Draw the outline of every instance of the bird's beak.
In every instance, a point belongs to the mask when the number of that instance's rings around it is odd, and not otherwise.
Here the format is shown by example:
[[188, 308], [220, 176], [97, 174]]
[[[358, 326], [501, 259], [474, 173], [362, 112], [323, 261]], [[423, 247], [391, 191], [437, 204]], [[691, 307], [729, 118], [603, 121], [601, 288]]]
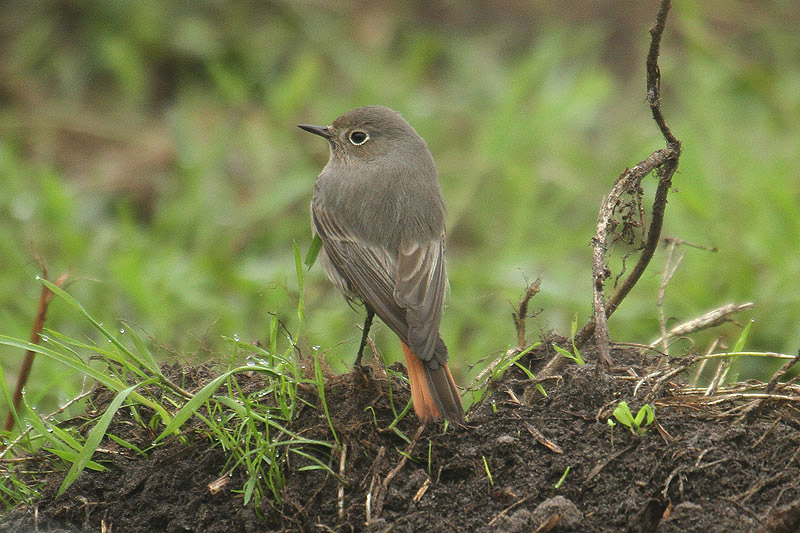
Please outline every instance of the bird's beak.
[[313, 134], [318, 135], [324, 138], [329, 139], [333, 136], [328, 126], [318, 126], [306, 124], [299, 124], [298, 127], [303, 130]]

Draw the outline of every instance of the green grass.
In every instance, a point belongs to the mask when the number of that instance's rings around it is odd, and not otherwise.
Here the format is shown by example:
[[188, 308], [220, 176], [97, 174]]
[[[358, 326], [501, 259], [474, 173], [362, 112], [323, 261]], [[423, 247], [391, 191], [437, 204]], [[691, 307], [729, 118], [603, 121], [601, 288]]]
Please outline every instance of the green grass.
[[[385, 13], [285, 4], [267, 7], [259, 3], [205, 4], [190, 12], [153, 2], [80, 5], [73, 17], [58, 5], [11, 2], [2, 18], [11, 31], [2, 63], [8, 104], [0, 112], [0, 335], [27, 339], [39, 293], [37, 253], [55, 275], [71, 272], [70, 294], [125, 343], [134, 330], [155, 361], [194, 361], [229, 354], [229, 337], [247, 342], [276, 336], [275, 318], [290, 331], [300, 331], [293, 240], [304, 251], [311, 245], [308, 207], [314, 178], [328, 157], [325, 144], [296, 130], [298, 122], [326, 123], [358, 104], [381, 103], [401, 110], [427, 141], [437, 161], [448, 210], [448, 268], [451, 286], [442, 326], [457, 382], [468, 383], [481, 368], [467, 365], [488, 356], [491, 361], [516, 343], [511, 311], [526, 280], [542, 275], [542, 290], [531, 302], [530, 338], [540, 331], [567, 332], [576, 313], [581, 326], [591, 313], [591, 240], [599, 202], [618, 174], [663, 145], [644, 102], [644, 54], [654, 13], [632, 18], [624, 33], [632, 37], [627, 50], [610, 48], [622, 19], [573, 20], [553, 12], [519, 13], [520, 26], [510, 25], [502, 13], [482, 15], [480, 28], [446, 12], [427, 18], [402, 10]], [[669, 20], [661, 59], [664, 113], [685, 148], [667, 211], [664, 234], [720, 249], [716, 254], [690, 249], [666, 292], [665, 313], [673, 321], [683, 321], [729, 301], [754, 301], [757, 307], [740, 320], [756, 320], [747, 344], [755, 351], [794, 352], [800, 344], [800, 255], [791, 250], [800, 232], [798, 209], [800, 133], [799, 39], [784, 6], [755, 17], [728, 3], [676, 1]], [[333, 370], [348, 369], [359, 343], [361, 317], [349, 309], [315, 265], [306, 275], [303, 306], [306, 323], [296, 341], [305, 353], [316, 347]], [[644, 278], [609, 323], [613, 339], [647, 343], [659, 335], [656, 304], [663, 254], [658, 252]], [[81, 375], [40, 357], [27, 390], [27, 403], [47, 413], [79, 393]], [[89, 344], [107, 342], [93, 324], [78, 319], [63, 299], [53, 302], [46, 326], [70, 339]], [[401, 356], [389, 329], [377, 325], [374, 333], [378, 347], [391, 360]], [[18, 346], [2, 346], [0, 364], [11, 381], [22, 357]], [[741, 326], [729, 324], [693, 338], [702, 347], [719, 334], [732, 345]], [[623, 250], [615, 250], [615, 270]]]
[[[71, 308], [76, 318], [88, 322], [103, 340], [99, 343], [87, 343], [51, 330], [45, 332], [40, 345], [0, 335], [0, 345], [33, 350], [50, 365], [70, 369], [115, 394], [96, 417], [87, 417], [85, 431], [78, 432], [67, 415], [41, 417], [34, 407], [25, 402], [13, 413], [18, 427], [26, 430], [2, 435], [5, 442], [14, 442], [1, 452], [0, 457], [46, 451], [55, 468], [67, 471], [58, 492], [63, 493], [85, 469], [107, 470], [94, 456], [105, 436], [139, 454], [148, 454], [110, 431], [111, 424], [120, 409], [128, 410], [139, 425], [153, 430], [157, 436], [150, 447], [156, 447], [169, 438], [185, 439], [185, 432], [203, 432], [228, 454], [227, 472], [244, 471], [245, 485], [240, 488], [245, 506], [253, 500], [257, 509], [262, 497], [280, 503], [285, 474], [284, 465], [288, 455], [300, 456], [309, 462], [300, 469], [324, 469], [335, 475], [317, 455], [338, 445], [338, 438], [328, 415], [324, 379], [316, 358], [314, 379], [305, 379], [303, 372], [304, 361], [298, 356], [293, 338], [299, 331], [287, 335], [286, 341], [278, 342], [278, 318], [273, 319], [268, 347], [254, 346], [235, 339], [226, 339], [231, 353], [228, 367], [194, 393], [186, 391], [164, 374], [147, 346], [128, 325], [123, 324], [118, 335], [100, 323], [71, 295], [50, 282], [43, 281], [61, 302]], [[331, 431], [332, 442], [302, 437], [288, 429], [302, 400], [297, 388], [308, 383], [317, 390]], [[38, 481], [19, 477], [20, 472], [11, 461], [3, 469], [0, 498], [8, 506], [31, 501], [37, 494]], [[243, 372], [261, 374], [265, 385], [256, 392], [245, 393], [236, 378]], [[301, 326], [303, 322], [303, 270], [299, 249], [295, 246], [294, 251], [299, 298], [296, 310]], [[9, 405], [11, 396], [1, 369], [4, 398]]]

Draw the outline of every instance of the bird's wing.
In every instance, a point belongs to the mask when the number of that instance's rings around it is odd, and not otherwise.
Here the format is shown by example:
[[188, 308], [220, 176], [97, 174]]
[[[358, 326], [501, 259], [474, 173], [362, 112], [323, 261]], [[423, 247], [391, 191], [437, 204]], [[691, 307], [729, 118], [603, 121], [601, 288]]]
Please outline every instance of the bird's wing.
[[447, 360], [447, 352], [439, 337], [439, 327], [443, 299], [447, 281], [444, 264], [444, 238], [402, 246], [395, 252], [379, 246], [368, 244], [342, 227], [327, 209], [320, 205], [312, 205], [313, 222], [323, 242], [323, 249], [336, 273], [345, 279], [352, 294], [362, 300], [422, 359], [428, 361], [436, 355], [442, 364]]
[[334, 274], [344, 279], [350, 292], [347, 296], [359, 298], [374, 311], [403, 341], [407, 343], [408, 329], [405, 316], [406, 312], [393, 297], [395, 261], [389, 251], [376, 246], [365, 245], [362, 240], [340, 225], [331, 212], [321, 205], [316, 204], [311, 207], [315, 227], [323, 242], [323, 251], [327, 256], [331, 267], [335, 270]]
[[[420, 243], [413, 243], [401, 246], [398, 254], [394, 293], [394, 297], [401, 307], [406, 308], [406, 321], [408, 325], [408, 344], [421, 359], [429, 361], [435, 354], [440, 363], [446, 362], [447, 356], [439, 337], [439, 328], [443, 303], [447, 282], [445, 266], [445, 239], [443, 233], [441, 238]], [[436, 347], [439, 342], [442, 346]]]

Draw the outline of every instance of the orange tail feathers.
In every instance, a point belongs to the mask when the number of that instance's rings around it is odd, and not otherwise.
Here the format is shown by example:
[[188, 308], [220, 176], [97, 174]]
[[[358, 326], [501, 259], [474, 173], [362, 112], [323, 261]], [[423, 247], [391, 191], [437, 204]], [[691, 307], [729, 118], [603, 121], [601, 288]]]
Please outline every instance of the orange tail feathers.
[[401, 341], [410, 383], [413, 407], [418, 418], [423, 422], [439, 419], [443, 417], [453, 421], [463, 421], [463, 410], [458, 392], [453, 378], [446, 364], [440, 366], [435, 370], [428, 367], [406, 344]]

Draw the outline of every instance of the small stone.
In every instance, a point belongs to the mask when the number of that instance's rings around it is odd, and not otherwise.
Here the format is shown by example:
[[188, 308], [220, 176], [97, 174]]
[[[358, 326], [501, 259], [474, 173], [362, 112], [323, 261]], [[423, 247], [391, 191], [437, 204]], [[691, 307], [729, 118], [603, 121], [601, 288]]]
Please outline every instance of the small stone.
[[553, 514], [559, 515], [558, 527], [577, 527], [583, 519], [583, 515], [575, 504], [571, 500], [559, 495], [544, 501], [538, 505], [532, 514], [533, 523], [535, 528], [548, 521]]
[[513, 444], [516, 440], [513, 436], [509, 435], [506, 434], [501, 436], [496, 439], [497, 444], [505, 445], [508, 444]]

